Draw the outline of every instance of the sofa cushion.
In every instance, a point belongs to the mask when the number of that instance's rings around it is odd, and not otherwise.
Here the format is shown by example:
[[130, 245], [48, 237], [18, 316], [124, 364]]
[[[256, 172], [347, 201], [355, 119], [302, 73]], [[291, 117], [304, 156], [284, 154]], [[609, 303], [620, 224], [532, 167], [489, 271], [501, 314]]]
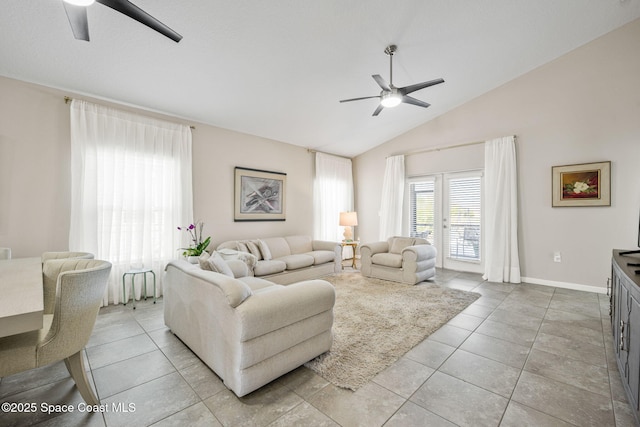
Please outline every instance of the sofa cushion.
[[324, 264], [325, 263], [334, 261], [335, 257], [335, 253], [333, 251], [321, 250], [315, 250], [317, 251], [312, 251], [305, 254], [314, 257], [314, 265]]
[[275, 237], [269, 238], [262, 239], [268, 247], [273, 260], [284, 256], [291, 255], [290, 247], [285, 238], [281, 237]]
[[286, 262], [279, 260], [273, 260], [265, 261], [267, 260], [262, 260], [257, 262], [254, 268], [254, 276], [264, 276], [279, 273], [284, 271], [287, 267]]
[[401, 254], [402, 250], [407, 247], [413, 245], [414, 239], [406, 237], [394, 237], [392, 243], [391, 243], [389, 252], [393, 254]]
[[293, 270], [306, 267], [312, 266], [314, 263], [314, 257], [310, 255], [304, 254], [296, 254], [292, 255], [286, 256], [277, 259], [286, 263], [286, 270]]
[[312, 240], [310, 236], [287, 236], [285, 238], [289, 246], [291, 254], [302, 254], [313, 251]]
[[390, 267], [398, 268], [402, 267], [402, 255], [398, 254], [390, 253], [377, 253], [372, 256], [371, 259], [372, 264], [380, 265]]

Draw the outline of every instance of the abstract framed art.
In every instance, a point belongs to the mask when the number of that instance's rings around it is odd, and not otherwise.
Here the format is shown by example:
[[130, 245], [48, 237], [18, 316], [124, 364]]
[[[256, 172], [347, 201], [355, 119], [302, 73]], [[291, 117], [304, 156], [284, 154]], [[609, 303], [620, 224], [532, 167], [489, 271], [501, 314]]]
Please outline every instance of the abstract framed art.
[[590, 163], [560, 166], [556, 166], [552, 167], [552, 207], [611, 206], [611, 161]]
[[286, 195], [286, 173], [275, 172], [239, 167], [235, 167], [235, 198], [234, 221], [285, 221]]

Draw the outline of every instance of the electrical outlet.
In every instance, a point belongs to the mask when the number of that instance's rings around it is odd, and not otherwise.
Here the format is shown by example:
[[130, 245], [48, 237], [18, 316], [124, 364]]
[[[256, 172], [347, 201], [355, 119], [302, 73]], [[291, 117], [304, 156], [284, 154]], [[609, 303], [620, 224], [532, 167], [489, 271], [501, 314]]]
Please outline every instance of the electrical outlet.
[[562, 261], [561, 257], [561, 253], [559, 251], [555, 251], [553, 257], [553, 261], [557, 263], [561, 263]]

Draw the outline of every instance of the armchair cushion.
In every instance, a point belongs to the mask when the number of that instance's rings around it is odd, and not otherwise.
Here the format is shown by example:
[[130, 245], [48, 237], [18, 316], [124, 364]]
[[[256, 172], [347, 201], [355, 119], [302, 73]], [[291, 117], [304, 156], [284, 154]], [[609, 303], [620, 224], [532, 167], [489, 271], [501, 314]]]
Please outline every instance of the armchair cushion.
[[402, 267], [402, 255], [394, 253], [376, 253], [371, 258], [371, 262], [374, 264], [381, 265], [389, 267], [398, 268]]
[[394, 237], [392, 239], [391, 246], [389, 252], [393, 254], [401, 254], [402, 250], [407, 247], [413, 245], [415, 239], [411, 238], [403, 237]]

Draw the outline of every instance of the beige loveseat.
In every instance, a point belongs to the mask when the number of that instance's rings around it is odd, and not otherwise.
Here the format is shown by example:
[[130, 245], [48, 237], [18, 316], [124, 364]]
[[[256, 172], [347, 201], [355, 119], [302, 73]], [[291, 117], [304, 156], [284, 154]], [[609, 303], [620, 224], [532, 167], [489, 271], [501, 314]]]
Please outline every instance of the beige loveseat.
[[426, 239], [395, 236], [385, 241], [365, 244], [360, 247], [361, 259], [361, 272], [364, 276], [410, 284], [415, 284], [435, 276], [436, 250]]
[[164, 280], [164, 323], [203, 361], [223, 380], [225, 385], [240, 397], [253, 391], [330, 349], [332, 342], [333, 308], [335, 300], [335, 291], [331, 284], [323, 280], [308, 280], [284, 286], [251, 276], [237, 278], [202, 269], [196, 264], [191, 264], [183, 260], [174, 260], [167, 265]]
[[228, 261], [234, 254], [224, 254], [225, 250], [248, 252], [256, 257], [256, 263], [250, 270], [250, 274], [279, 284], [288, 284], [304, 280], [323, 277], [341, 271], [341, 246], [336, 242], [314, 240], [308, 236], [288, 236], [259, 239], [228, 241], [220, 244], [217, 249]]

